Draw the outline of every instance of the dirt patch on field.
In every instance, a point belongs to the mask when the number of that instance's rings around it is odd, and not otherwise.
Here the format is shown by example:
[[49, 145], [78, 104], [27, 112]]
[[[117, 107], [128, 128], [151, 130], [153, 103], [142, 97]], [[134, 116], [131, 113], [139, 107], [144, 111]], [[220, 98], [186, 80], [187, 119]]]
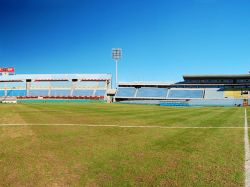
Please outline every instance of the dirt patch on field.
[[27, 123], [25, 121], [19, 113], [15, 112], [11, 112], [7, 113], [1, 114], [0, 120], [2, 121], [0, 123], [3, 124], [23, 124]]
[[30, 136], [34, 136], [35, 134], [32, 129], [31, 127], [23, 125], [17, 126], [19, 125], [15, 125], [11, 126], [13, 124], [26, 124], [26, 122], [19, 113], [16, 113], [12, 112], [14, 113], [9, 113], [1, 116], [1, 124], [11, 124], [8, 126], [2, 126], [1, 129], [0, 138], [16, 138]]
[[50, 186], [54, 187], [61, 186], [70, 186], [77, 183], [80, 179], [80, 175], [75, 174], [73, 170], [66, 165], [63, 160], [62, 160], [52, 153], [51, 152], [47, 152], [46, 154], [41, 155], [40, 160], [37, 164], [35, 168], [36, 174], [37, 175], [39, 176], [39, 180], [36, 181], [36, 185], [39, 186]]
[[34, 133], [30, 127], [26, 126], [16, 126], [10, 127], [12, 126], [5, 126], [7, 127], [2, 127], [2, 132], [0, 136], [0, 138], [15, 138], [29, 136], [33, 136], [34, 134]]
[[[5, 184], [9, 184], [6, 186], [39, 186], [49, 186], [53, 187], [74, 186], [72, 185], [80, 186], [80, 179], [81, 175], [78, 174], [74, 171], [79, 171], [80, 173], [87, 170], [85, 165], [68, 165], [66, 159], [59, 156], [55, 153], [50, 150], [45, 150], [46, 148], [41, 145], [41, 141], [38, 136], [31, 136], [29, 142], [24, 142], [25, 146], [21, 146], [14, 151], [16, 156], [10, 157], [4, 157], [1, 162], [0, 158], [0, 168], [2, 168], [0, 178], [0, 186], [4, 186]], [[22, 135], [28, 135], [29, 133], [33, 134], [33, 131], [23, 131], [26, 133], [22, 133], [19, 130], [19, 134], [12, 132], [5, 133], [5, 135], [16, 137]], [[7, 161], [10, 165], [5, 165]], [[2, 155], [7, 155], [4, 152]], [[1, 156], [1, 150], [0, 155]]]

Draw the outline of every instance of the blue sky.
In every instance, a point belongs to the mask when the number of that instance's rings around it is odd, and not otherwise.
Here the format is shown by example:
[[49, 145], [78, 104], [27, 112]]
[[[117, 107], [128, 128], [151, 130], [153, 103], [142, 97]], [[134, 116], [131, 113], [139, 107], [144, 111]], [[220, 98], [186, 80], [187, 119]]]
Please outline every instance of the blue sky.
[[115, 65], [111, 57], [111, 48], [116, 47], [123, 48], [123, 57], [119, 64], [119, 81], [125, 81], [149, 80], [156, 81], [177, 81], [182, 79], [182, 74], [247, 73], [250, 69], [250, 0], [244, 0], [122, 0], [0, 0], [0, 66], [14, 66], [17, 73], [111, 73], [115, 74]]

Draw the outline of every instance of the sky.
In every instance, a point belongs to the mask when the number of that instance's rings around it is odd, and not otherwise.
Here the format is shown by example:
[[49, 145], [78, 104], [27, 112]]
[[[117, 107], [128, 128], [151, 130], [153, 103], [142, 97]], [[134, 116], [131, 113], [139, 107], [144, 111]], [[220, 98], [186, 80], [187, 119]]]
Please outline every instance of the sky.
[[111, 55], [111, 48], [123, 48], [123, 55], [119, 65], [119, 81], [181, 81], [183, 74], [233, 74], [248, 73], [250, 69], [250, 1], [246, 0], [21, 0], [0, 0], [0, 67], [16, 67], [16, 74], [31, 73], [111, 73], [115, 76], [115, 65]]

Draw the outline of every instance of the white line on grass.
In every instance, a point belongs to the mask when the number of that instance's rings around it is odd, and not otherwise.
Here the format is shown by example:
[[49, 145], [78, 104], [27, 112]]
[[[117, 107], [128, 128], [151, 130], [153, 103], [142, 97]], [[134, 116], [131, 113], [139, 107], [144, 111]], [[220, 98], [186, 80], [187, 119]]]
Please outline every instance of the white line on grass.
[[249, 143], [248, 126], [247, 113], [247, 109], [245, 109], [245, 127], [244, 134], [245, 150], [245, 185], [246, 187], [250, 187], [250, 152]]
[[222, 127], [204, 126], [198, 126], [192, 127], [182, 126], [184, 127], [178, 126], [180, 127], [172, 126], [156, 126], [150, 125], [146, 126], [146, 125], [141, 126], [135, 125], [101, 125], [83, 124], [0, 124], [0, 127], [11, 126], [74, 126], [91, 127], [109, 127], [126, 128], [153, 128], [170, 129], [243, 129], [246, 127], [238, 127], [232, 126], [234, 127], [228, 127], [224, 126]]

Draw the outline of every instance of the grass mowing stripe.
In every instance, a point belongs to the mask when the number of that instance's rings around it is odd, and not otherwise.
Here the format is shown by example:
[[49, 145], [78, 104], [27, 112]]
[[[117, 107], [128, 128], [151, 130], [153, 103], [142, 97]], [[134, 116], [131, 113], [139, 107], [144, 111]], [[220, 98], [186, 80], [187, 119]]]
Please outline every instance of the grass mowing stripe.
[[14, 106], [9, 106], [5, 105], [1, 106], [0, 115], [1, 124], [11, 123], [9, 124], [21, 124], [25, 123], [30, 124], [75, 124], [116, 125], [129, 125], [144, 126], [148, 125], [163, 126], [195, 126], [193, 127], [204, 126], [237, 126], [242, 127], [242, 122], [239, 122], [239, 116], [244, 121], [243, 108], [217, 108], [213, 107], [209, 108], [171, 108], [156, 106], [137, 106], [98, 104], [47, 104], [19, 104]]
[[12, 126], [48, 126], [74, 126], [91, 127], [110, 127], [127, 128], [153, 128], [170, 129], [244, 129], [247, 127], [236, 127], [238, 126], [232, 127], [217, 127], [209, 126], [187, 127], [183, 126], [183, 127], [163, 126], [147, 126], [129, 125], [103, 125], [85, 124], [0, 124], [0, 128], [2, 125], [3, 127], [7, 126], [11, 127]]
[[247, 113], [247, 109], [245, 109], [245, 127], [244, 134], [245, 150], [245, 186], [248, 187], [250, 186], [250, 152], [249, 143], [248, 126]]

